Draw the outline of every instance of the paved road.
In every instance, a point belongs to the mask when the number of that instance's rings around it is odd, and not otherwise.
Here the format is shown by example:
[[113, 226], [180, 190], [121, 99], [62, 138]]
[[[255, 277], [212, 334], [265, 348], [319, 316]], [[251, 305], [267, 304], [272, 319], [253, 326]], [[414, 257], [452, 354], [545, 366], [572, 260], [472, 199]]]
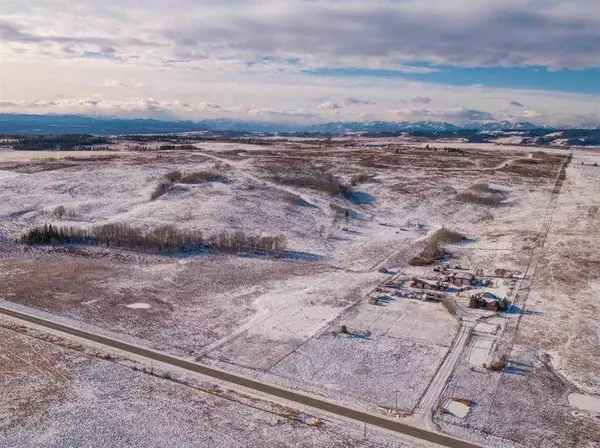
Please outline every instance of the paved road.
[[129, 353], [189, 371], [207, 376], [251, 389], [300, 404], [379, 427], [426, 441], [453, 448], [475, 448], [477, 445], [429, 430], [423, 429], [395, 420], [351, 408], [320, 398], [307, 395], [264, 383], [219, 369], [202, 365], [158, 351], [128, 343], [115, 339], [58, 323], [42, 318], [0, 306], [0, 313], [18, 319], [70, 335], [85, 339]]

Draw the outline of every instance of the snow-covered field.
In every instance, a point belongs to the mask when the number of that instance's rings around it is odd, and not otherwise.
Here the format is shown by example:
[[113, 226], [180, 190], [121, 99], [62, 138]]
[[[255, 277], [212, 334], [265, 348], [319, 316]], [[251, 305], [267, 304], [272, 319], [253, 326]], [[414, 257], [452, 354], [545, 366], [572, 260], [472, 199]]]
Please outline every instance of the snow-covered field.
[[[210, 381], [176, 377], [186, 385], [156, 376], [163, 373], [158, 370], [143, 372], [144, 367], [131, 362], [111, 362], [92, 356], [91, 351], [70, 350], [0, 327], [2, 346], [2, 362], [0, 366], [0, 386], [2, 393], [0, 404], [1, 447], [42, 446], [47, 447], [88, 446], [114, 448], [127, 446], [143, 448], [172, 446], [183, 447], [213, 446], [224, 447], [373, 447], [406, 448], [427, 446], [401, 440], [384, 431], [369, 428], [367, 440], [363, 440], [362, 426], [319, 415], [312, 415], [255, 397], [215, 387]], [[296, 410], [298, 417], [290, 420], [285, 414]], [[320, 427], [311, 426], [318, 417], [325, 423]]]
[[[427, 268], [408, 267], [408, 260], [421, 250], [428, 233], [444, 225], [470, 237], [469, 244], [447, 246], [455, 262], [493, 276], [496, 271], [525, 271], [565, 152], [499, 145], [461, 146], [465, 153], [449, 153], [387, 142], [385, 147], [344, 146], [347, 142], [323, 145], [299, 141], [265, 146], [236, 143], [201, 143], [196, 150], [129, 152], [111, 152], [111, 158], [77, 156], [60, 161], [53, 153], [18, 153], [4, 150], [0, 156], [0, 298], [136, 339], [149, 346], [279, 384], [371, 410], [393, 407], [397, 393], [400, 410], [413, 412], [455, 339], [459, 323], [442, 305], [398, 298], [380, 307], [369, 302], [367, 295], [391, 276], [380, 272], [381, 267], [409, 276], [429, 274]], [[538, 301], [551, 300], [540, 313], [524, 316], [520, 329], [534, 345], [550, 352], [556, 370], [589, 393], [598, 393], [597, 355], [593, 344], [600, 325], [592, 298], [598, 289], [592, 258], [598, 242], [583, 237], [597, 231], [593, 205], [600, 169], [579, 162], [593, 163], [596, 156], [590, 151], [577, 155], [569, 170], [539, 276], [547, 280], [535, 286], [527, 303], [535, 308]], [[25, 247], [15, 242], [27, 229], [47, 223], [85, 228], [107, 223], [126, 223], [146, 230], [168, 225], [212, 235], [224, 230], [264, 236], [284, 234], [288, 243], [283, 257], [197, 253], [152, 254], [100, 247]], [[575, 296], [550, 286], [558, 272], [542, 267], [572, 257], [585, 257], [586, 273]], [[282, 177], [331, 176], [348, 186], [356, 174], [368, 175], [351, 186], [352, 195], [336, 195], [280, 181]], [[179, 184], [154, 201], [150, 196], [166, 174], [176, 170], [184, 174], [201, 170], [218, 172], [226, 181]], [[457, 195], [484, 183], [503, 194], [503, 202], [496, 206], [460, 201]], [[485, 386], [467, 386], [454, 382], [461, 393], [483, 393]], [[474, 375], [466, 357], [456, 370], [467, 378]], [[350, 335], [340, 334], [342, 324], [350, 329]], [[67, 211], [59, 217], [56, 211], [60, 205]], [[558, 341], [573, 345], [563, 351]], [[586, 356], [573, 349], [574, 345], [585, 350]], [[576, 219], [587, 212], [588, 222]], [[578, 241], [573, 250], [565, 241]], [[474, 352], [477, 361], [485, 354]]]
[[[600, 161], [600, 154], [576, 154], [570, 166], [558, 200], [531, 291], [526, 302], [526, 308], [518, 328], [509, 357], [509, 367], [501, 372], [491, 372], [473, 366], [470, 357], [481, 345], [481, 336], [475, 337], [471, 349], [459, 365], [444, 398], [470, 398], [477, 402], [466, 419], [459, 419], [446, 414], [440, 417], [443, 429], [459, 435], [488, 433], [514, 442], [544, 447], [595, 446], [600, 442], [600, 413], [591, 409], [583, 410], [569, 399], [575, 393], [584, 398], [580, 402], [592, 403], [600, 394], [600, 239], [600, 217], [598, 210], [600, 170], [592, 164]], [[496, 358], [504, 352], [495, 351]]]

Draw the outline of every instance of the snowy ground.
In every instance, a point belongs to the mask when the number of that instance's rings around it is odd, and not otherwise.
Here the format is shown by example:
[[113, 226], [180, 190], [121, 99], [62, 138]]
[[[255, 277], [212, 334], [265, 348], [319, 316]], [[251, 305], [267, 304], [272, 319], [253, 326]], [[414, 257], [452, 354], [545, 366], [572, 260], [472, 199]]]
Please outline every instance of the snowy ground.
[[[528, 148], [491, 145], [464, 146], [465, 154], [426, 150], [391, 140], [375, 147], [314, 144], [300, 141], [266, 146], [231, 143], [201, 143], [196, 151], [111, 152], [111, 158], [77, 156], [62, 160], [45, 153], [0, 152], [0, 296], [13, 302], [140, 340], [145, 344], [265, 380], [372, 410], [393, 406], [397, 393], [399, 409], [413, 411], [453, 342], [459, 324], [442, 305], [397, 298], [381, 307], [368, 302], [367, 295], [390, 275], [378, 272], [381, 266], [406, 275], [427, 274], [427, 268], [408, 268], [407, 261], [420, 250], [428, 232], [444, 225], [468, 236], [473, 242], [447, 247], [456, 262], [491, 276], [497, 271], [525, 271], [565, 150], [545, 153]], [[598, 393], [597, 355], [592, 336], [600, 333], [593, 297], [599, 285], [592, 261], [597, 241], [583, 247], [587, 234], [597, 232], [598, 216], [593, 204], [600, 169], [589, 166], [579, 167], [575, 158], [563, 188], [573, 196], [561, 198], [545, 259], [550, 266], [567, 256], [584, 257], [587, 268], [577, 290], [577, 305], [567, 304], [574, 296], [544, 282], [534, 288], [528, 303], [534, 305], [550, 295], [564, 294], [540, 315], [524, 316], [521, 328], [532, 346], [546, 346], [556, 370], [590, 393]], [[29, 228], [47, 223], [84, 227], [121, 221], [147, 230], [166, 224], [213, 234], [221, 230], [241, 230], [252, 235], [286, 235], [289, 256], [278, 258], [208, 254], [153, 255], [105, 248], [25, 248], [13, 242]], [[318, 175], [328, 173], [348, 184], [355, 174], [375, 175], [373, 179], [352, 187], [355, 194], [350, 199], [277, 182], [275, 176]], [[153, 202], [149, 197], [164, 175], [172, 171], [216, 170], [227, 178], [227, 182], [180, 185]], [[505, 203], [495, 207], [458, 201], [455, 196], [482, 182], [504, 193]], [[562, 341], [584, 348], [586, 354], [559, 348], [565, 330], [573, 338]], [[484, 337], [471, 356], [478, 363], [487, 346]], [[336, 218], [332, 204], [349, 209], [349, 217]], [[64, 205], [69, 216], [57, 219], [53, 210]], [[595, 155], [588, 151], [579, 155], [592, 164]], [[458, 371], [470, 376], [468, 358]], [[477, 332], [488, 335], [495, 322]], [[341, 325], [346, 325], [352, 334], [340, 335]], [[540, 269], [540, 278], [558, 275]], [[565, 241], [579, 241], [574, 251]], [[590, 217], [586, 222], [576, 218], [583, 213]], [[564, 210], [563, 230], [557, 227]], [[510, 287], [499, 280], [500, 291]], [[529, 322], [548, 322], [537, 327]]]
[[[580, 446], [585, 447], [597, 446], [600, 442], [600, 413], [589, 410], [582, 410], [568, 401], [571, 395], [578, 392], [591, 402], [600, 395], [600, 273], [599, 254], [600, 216], [598, 212], [600, 169], [593, 167], [593, 163], [600, 160], [599, 155], [577, 154], [567, 171], [567, 178], [562, 188], [544, 250], [509, 357], [509, 366], [502, 372], [490, 372], [473, 366], [470, 357], [486, 344], [479, 335], [474, 338], [469, 352], [459, 365], [444, 398], [470, 398], [476, 402], [467, 418], [459, 419], [446, 414], [440, 417], [442, 428], [458, 435], [486, 433], [513, 442], [546, 447]], [[487, 443], [490, 439], [481, 438]]]
[[[117, 363], [95, 358], [90, 350], [83, 351], [76, 345], [74, 350], [61, 347], [0, 327], [2, 358], [0, 365], [0, 387], [4, 393], [0, 404], [0, 427], [3, 447], [73, 447], [86, 446], [119, 447], [161, 447], [168, 446], [187, 447], [208, 446], [231, 447], [425, 447], [398, 439], [387, 432], [370, 428], [365, 442], [362, 426], [309, 414], [247, 395], [216, 388], [213, 384], [176, 377], [186, 385], [140, 371], [132, 362]], [[284, 416], [291, 411], [299, 412], [295, 421]], [[319, 428], [311, 426], [318, 417], [325, 423]], [[218, 395], [205, 391], [217, 391]]]

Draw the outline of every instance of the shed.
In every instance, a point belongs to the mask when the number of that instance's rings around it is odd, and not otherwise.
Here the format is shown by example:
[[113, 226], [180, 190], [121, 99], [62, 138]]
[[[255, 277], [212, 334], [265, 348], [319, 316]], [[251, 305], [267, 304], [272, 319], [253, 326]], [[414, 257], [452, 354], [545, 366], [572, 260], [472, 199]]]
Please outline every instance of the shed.
[[439, 282], [437, 281], [427, 279], [415, 278], [413, 280], [412, 286], [416, 288], [430, 290], [440, 290], [441, 286]]

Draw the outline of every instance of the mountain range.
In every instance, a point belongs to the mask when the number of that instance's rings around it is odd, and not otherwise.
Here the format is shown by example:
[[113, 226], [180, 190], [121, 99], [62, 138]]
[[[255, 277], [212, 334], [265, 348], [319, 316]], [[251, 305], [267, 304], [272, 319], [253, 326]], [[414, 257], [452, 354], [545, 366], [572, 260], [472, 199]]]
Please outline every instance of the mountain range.
[[[215, 119], [196, 121], [175, 121], [151, 119], [127, 119], [115, 117], [72, 115], [42, 115], [0, 114], [0, 134], [10, 135], [21, 134], [56, 134], [83, 133], [103, 135], [179, 133], [188, 132], [224, 132], [247, 133], [286, 133], [319, 134], [376, 133], [422, 132], [432, 133], [470, 130], [481, 131], [516, 131], [549, 130], [550, 128], [527, 122], [489, 121], [475, 122], [460, 126], [445, 122], [427, 121], [407, 121], [333, 122], [306, 126], [290, 124], [228, 119]], [[600, 123], [596, 126], [587, 127], [584, 129], [600, 129]]]

